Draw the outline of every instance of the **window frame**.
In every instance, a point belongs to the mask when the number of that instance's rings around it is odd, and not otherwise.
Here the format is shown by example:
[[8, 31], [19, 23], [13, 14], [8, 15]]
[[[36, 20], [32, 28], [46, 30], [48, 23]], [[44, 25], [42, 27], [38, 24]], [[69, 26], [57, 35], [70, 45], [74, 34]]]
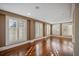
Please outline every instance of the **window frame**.
[[[62, 23], [62, 36], [68, 37], [72, 37], [72, 35], [64, 35], [63, 32], [63, 25], [66, 24], [71, 24], [73, 26], [72, 23], [73, 22], [64, 22], [66, 23]], [[73, 29], [72, 27], [72, 32], [73, 30]]]
[[[44, 32], [43, 31], [43, 23], [41, 22], [35, 21], [35, 34], [35, 38], [38, 38], [43, 37]], [[42, 29], [41, 33], [39, 33], [39, 36], [36, 37], [36, 27], [37, 25], [36, 24], [38, 24], [40, 29], [41, 27]], [[42, 25], [42, 27], [39, 26]], [[38, 30], [39, 32], [41, 31], [39, 30]], [[40, 34], [41, 34], [42, 35], [40, 35]]]
[[[6, 25], [5, 23], [6, 28], [5, 32], [6, 31], [5, 37], [6, 35], [5, 46], [12, 45], [20, 43], [24, 42], [23, 41], [19, 42], [19, 21], [26, 21], [26, 25], [23, 25], [26, 27], [25, 31], [26, 29], [25, 33], [27, 34], [27, 23], [27, 19], [23, 19], [21, 18], [15, 17], [8, 15], [6, 17], [6, 23], [5, 21]], [[9, 20], [12, 19], [17, 21], [16, 26], [17, 38], [17, 40], [13, 43], [9, 42]], [[24, 36], [26, 37], [25, 40], [26, 41], [27, 41], [27, 37], [26, 36], [28, 35]]]

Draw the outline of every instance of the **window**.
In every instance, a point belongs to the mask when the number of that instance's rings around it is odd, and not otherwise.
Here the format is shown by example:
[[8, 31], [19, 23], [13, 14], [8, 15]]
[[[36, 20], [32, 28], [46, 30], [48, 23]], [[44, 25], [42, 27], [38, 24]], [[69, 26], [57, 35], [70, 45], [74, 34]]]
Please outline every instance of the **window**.
[[27, 28], [26, 30], [27, 25], [27, 21], [26, 20], [13, 17], [11, 17], [7, 16], [6, 25], [6, 45], [9, 45], [17, 43], [22, 42], [27, 40], [27, 34], [26, 36], [27, 32]]
[[20, 20], [19, 23], [19, 41], [22, 42], [22, 41], [26, 41], [27, 35], [26, 36], [27, 31], [26, 26], [27, 28], [26, 24], [26, 20]]
[[35, 22], [35, 38], [42, 37], [43, 35], [43, 24], [39, 22]]
[[47, 28], [46, 35], [50, 35], [50, 25], [48, 24], [47, 23], [46, 30]]
[[10, 34], [8, 36], [8, 40], [7, 44], [11, 44], [16, 43], [17, 39], [18, 39], [17, 36], [18, 32], [17, 34], [17, 21], [12, 19], [9, 19], [8, 30], [9, 30], [7, 34]]
[[66, 23], [62, 24], [62, 35], [65, 36], [72, 36], [72, 23]]
[[52, 27], [52, 31], [54, 35], [60, 35], [60, 24], [54, 24]]

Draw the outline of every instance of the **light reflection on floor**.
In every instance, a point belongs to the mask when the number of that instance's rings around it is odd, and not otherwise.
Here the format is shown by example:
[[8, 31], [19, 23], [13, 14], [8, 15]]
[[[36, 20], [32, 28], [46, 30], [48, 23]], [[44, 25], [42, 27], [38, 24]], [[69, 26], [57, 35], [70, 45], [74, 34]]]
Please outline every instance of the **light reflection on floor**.
[[[64, 56], [73, 56], [73, 45], [71, 41], [64, 41], [62, 47], [63, 45], [62, 49], [63, 47]], [[52, 48], [54, 52], [58, 57], [61, 50], [60, 44], [59, 40], [55, 39], [53, 39], [52, 44]]]

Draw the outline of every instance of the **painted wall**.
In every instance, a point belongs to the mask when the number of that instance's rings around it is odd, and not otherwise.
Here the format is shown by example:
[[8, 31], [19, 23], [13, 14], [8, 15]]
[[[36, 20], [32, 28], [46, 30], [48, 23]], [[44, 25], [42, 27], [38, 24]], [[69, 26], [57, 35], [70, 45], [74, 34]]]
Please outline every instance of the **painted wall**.
[[73, 19], [74, 21], [74, 40], [73, 38], [74, 42], [74, 54], [75, 56], [79, 56], [79, 4], [75, 4], [74, 15]]

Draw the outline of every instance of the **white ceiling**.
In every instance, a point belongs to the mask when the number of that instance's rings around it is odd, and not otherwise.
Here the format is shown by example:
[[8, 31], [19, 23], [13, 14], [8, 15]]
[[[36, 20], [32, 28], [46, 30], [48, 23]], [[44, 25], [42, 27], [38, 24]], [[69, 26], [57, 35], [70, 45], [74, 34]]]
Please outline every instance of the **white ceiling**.
[[[5, 3], [4, 4], [3, 3], [0, 3], [0, 9], [6, 10], [6, 11], [10, 11], [10, 12], [16, 13], [21, 15], [28, 16], [39, 20], [44, 20], [44, 21], [47, 21], [52, 23], [55, 23], [55, 22], [65, 22], [65, 21], [71, 21], [71, 9], [73, 9], [71, 8], [72, 7], [72, 4], [68, 4], [68, 3], [26, 3], [25, 5], [24, 3], [19, 3], [19, 4], [17, 3], [15, 4], [15, 3], [6, 3], [6, 4]], [[38, 9], [36, 9], [36, 6], [39, 6], [37, 7]], [[38, 7], [39, 7], [39, 8]]]

